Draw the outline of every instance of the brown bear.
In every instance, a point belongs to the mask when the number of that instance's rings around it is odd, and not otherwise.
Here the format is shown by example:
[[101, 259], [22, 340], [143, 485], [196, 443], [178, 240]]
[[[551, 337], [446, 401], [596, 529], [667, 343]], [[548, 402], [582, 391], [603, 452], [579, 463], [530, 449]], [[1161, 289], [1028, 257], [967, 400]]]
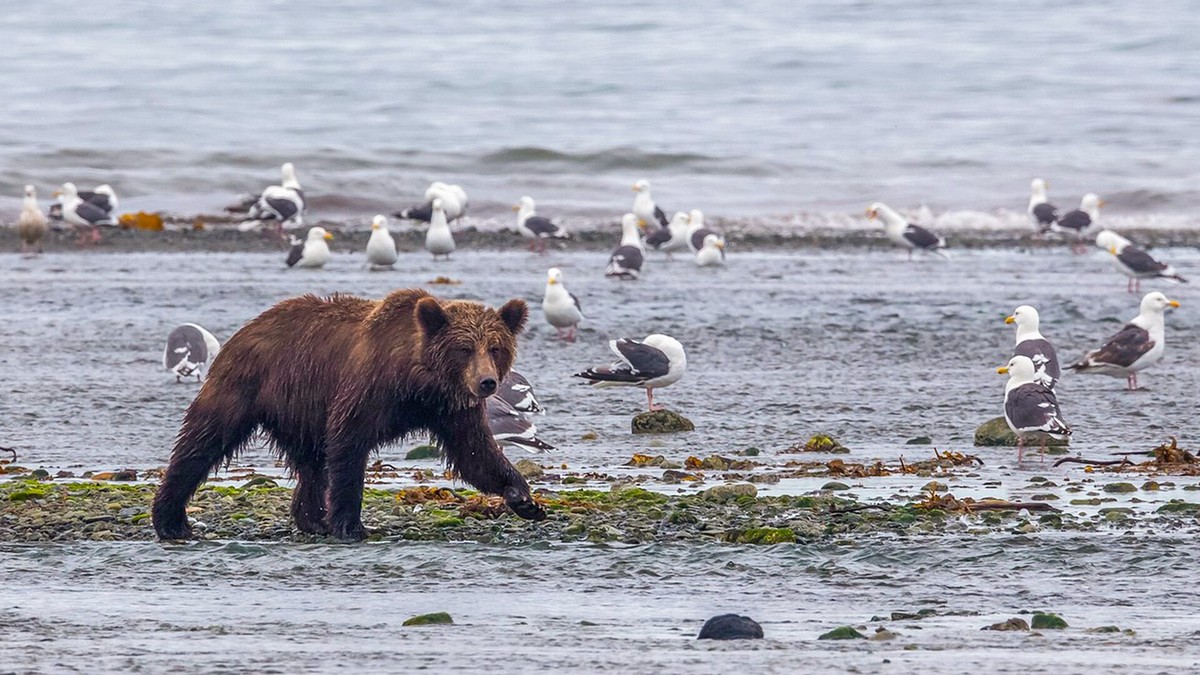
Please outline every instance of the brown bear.
[[483, 492], [502, 495], [515, 514], [531, 520], [545, 519], [545, 511], [531, 498], [528, 484], [501, 452], [489, 433], [484, 402], [510, 370], [529, 311], [524, 301], [513, 299], [497, 310], [469, 301], [440, 301], [422, 290], [396, 290], [379, 302], [341, 294], [325, 298], [308, 295], [282, 301], [246, 324], [223, 346], [194, 402], [187, 409], [171, 458], [153, 504], [153, 524], [160, 539], [183, 539], [191, 535], [184, 508], [208, 473], [226, 463], [260, 427], [291, 470], [297, 482], [290, 511], [298, 530], [353, 541], [364, 539], [360, 502], [369, 454], [379, 446], [418, 431], [428, 431], [442, 445], [450, 467], [458, 476]]

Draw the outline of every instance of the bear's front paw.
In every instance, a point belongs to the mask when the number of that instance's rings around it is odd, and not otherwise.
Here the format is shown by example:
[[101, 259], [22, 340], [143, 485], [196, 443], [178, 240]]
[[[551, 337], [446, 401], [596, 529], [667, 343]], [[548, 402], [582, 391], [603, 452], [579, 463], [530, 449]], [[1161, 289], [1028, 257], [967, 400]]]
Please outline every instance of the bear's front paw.
[[540, 505], [535, 502], [529, 494], [521, 491], [514, 487], [510, 487], [505, 490], [504, 496], [506, 504], [515, 514], [524, 519], [536, 521], [541, 521], [546, 519], [547, 515], [545, 511]]
[[331, 534], [336, 540], [346, 543], [362, 542], [367, 536], [367, 531], [360, 522], [345, 524], [334, 524], [331, 529]]

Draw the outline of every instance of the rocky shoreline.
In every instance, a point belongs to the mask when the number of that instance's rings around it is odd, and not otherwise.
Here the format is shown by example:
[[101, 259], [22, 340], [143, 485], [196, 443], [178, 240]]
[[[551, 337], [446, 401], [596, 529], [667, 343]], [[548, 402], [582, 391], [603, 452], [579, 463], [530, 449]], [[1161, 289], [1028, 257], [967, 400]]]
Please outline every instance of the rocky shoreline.
[[[373, 540], [466, 541], [496, 544], [526, 544], [536, 542], [716, 542], [766, 545], [875, 536], [977, 535], [1008, 532], [1125, 530], [1140, 524], [1158, 531], [1200, 531], [1200, 504], [1172, 503], [1142, 515], [1123, 508], [1092, 515], [1067, 513], [1045, 503], [1018, 504], [985, 500], [956, 499], [933, 485], [917, 499], [868, 504], [824, 490], [803, 496], [760, 496], [751, 483], [718, 484], [698, 494], [670, 495], [619, 484], [608, 490], [538, 490], [537, 497], [550, 514], [547, 522], [531, 523], [511, 515], [500, 500], [472, 492], [425, 486], [395, 490], [368, 488], [364, 496], [363, 517]], [[155, 539], [148, 515], [155, 485], [96, 481], [56, 482], [21, 479], [0, 482], [0, 542], [145, 541]], [[197, 538], [211, 540], [318, 542], [330, 540], [295, 532], [287, 516], [292, 490], [264, 477], [254, 477], [240, 486], [206, 484], [198, 491], [189, 508]]]

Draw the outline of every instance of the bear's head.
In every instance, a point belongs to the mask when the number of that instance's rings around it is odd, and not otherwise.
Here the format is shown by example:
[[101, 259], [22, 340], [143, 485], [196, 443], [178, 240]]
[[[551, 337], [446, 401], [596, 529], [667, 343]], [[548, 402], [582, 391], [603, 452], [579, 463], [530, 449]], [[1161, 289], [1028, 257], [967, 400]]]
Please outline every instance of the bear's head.
[[528, 307], [524, 301], [514, 298], [497, 310], [470, 301], [441, 301], [429, 296], [420, 299], [415, 306], [416, 321], [423, 333], [421, 358], [426, 368], [442, 375], [452, 375], [456, 383], [450, 383], [451, 388], [466, 395], [466, 400], [480, 400], [492, 395], [511, 368], [517, 352], [517, 337], [524, 328], [528, 315]]

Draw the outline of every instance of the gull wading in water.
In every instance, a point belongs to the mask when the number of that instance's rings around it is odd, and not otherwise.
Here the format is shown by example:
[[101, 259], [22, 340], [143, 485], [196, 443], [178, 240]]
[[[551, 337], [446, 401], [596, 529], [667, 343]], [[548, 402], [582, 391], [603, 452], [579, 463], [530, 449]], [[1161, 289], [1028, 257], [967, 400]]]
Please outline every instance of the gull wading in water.
[[1012, 357], [1007, 365], [997, 369], [997, 373], [1010, 375], [1005, 389], [1004, 416], [1009, 427], [1018, 436], [1018, 463], [1022, 460], [1026, 440], [1040, 440], [1042, 458], [1044, 459], [1045, 443], [1051, 438], [1061, 440], [1071, 435], [1071, 428], [1063, 421], [1055, 392], [1038, 381], [1033, 362], [1026, 356], [1018, 355]]
[[312, 227], [307, 232], [306, 239], [302, 241], [292, 236], [291, 245], [286, 262], [288, 267], [317, 269], [322, 267], [332, 258], [327, 242], [333, 239], [333, 235], [321, 227]]
[[1108, 229], [1097, 233], [1096, 244], [1107, 251], [1112, 257], [1113, 264], [1119, 272], [1128, 277], [1127, 292], [1136, 294], [1140, 289], [1140, 282], [1144, 279], [1164, 279], [1181, 283], [1187, 283], [1187, 279], [1178, 274], [1172, 266], [1156, 259], [1127, 239]]
[[530, 246], [531, 251], [535, 250], [544, 255], [546, 251], [546, 240], [550, 238], [559, 239], [569, 239], [570, 235], [564, 229], [547, 218], [536, 215], [535, 203], [532, 197], [523, 196], [518, 204], [513, 206], [513, 210], [517, 212], [517, 227], [522, 236], [531, 239]]
[[587, 380], [587, 384], [601, 386], [629, 386], [645, 388], [647, 395], [647, 404], [650, 411], [660, 410], [664, 407], [654, 403], [653, 390], [671, 385], [682, 378], [686, 369], [686, 357], [683, 346], [673, 337], [660, 334], [651, 334], [641, 341], [625, 338], [609, 341], [609, 347], [619, 360], [608, 366], [594, 367], [573, 375]]
[[1072, 249], [1076, 254], [1085, 252], [1086, 248], [1082, 240], [1098, 223], [1100, 209], [1106, 203], [1094, 193], [1087, 193], [1081, 200], [1080, 208], [1066, 213], [1059, 218], [1051, 227], [1052, 231], [1073, 237]]
[[1039, 235], [1049, 231], [1058, 218], [1058, 209], [1047, 201], [1047, 190], [1048, 184], [1040, 178], [1034, 178], [1031, 183], [1031, 195], [1027, 211], [1031, 223]]
[[383, 214], [377, 214], [372, 221], [372, 231], [366, 247], [367, 262], [372, 266], [386, 268], [392, 267], [398, 258], [395, 241], [387, 227], [387, 219]]
[[1170, 308], [1178, 308], [1181, 304], [1159, 292], [1151, 292], [1142, 298], [1139, 314], [1128, 323], [1102, 346], [1089, 352], [1078, 362], [1068, 367], [1074, 371], [1087, 374], [1101, 374], [1117, 377], [1126, 377], [1128, 390], [1138, 389], [1137, 373], [1161, 361], [1165, 347], [1165, 329], [1164, 312]]
[[456, 247], [443, 207], [442, 198], [435, 198], [432, 203], [432, 211], [429, 228], [426, 233], [425, 244], [425, 249], [432, 254], [435, 260], [441, 255], [447, 260]]
[[17, 221], [16, 229], [21, 242], [21, 254], [42, 253], [41, 242], [47, 231], [47, 219], [39, 207], [35, 189], [33, 185], [25, 185], [22, 208]]
[[897, 245], [907, 248], [911, 260], [913, 252], [918, 250], [939, 255], [948, 259], [948, 255], [944, 250], [946, 245], [944, 239], [931, 231], [918, 225], [910, 223], [887, 205], [881, 202], [875, 202], [865, 211], [870, 220], [882, 220], [887, 237]]
[[573, 342], [575, 341], [577, 325], [584, 319], [578, 297], [566, 290], [562, 280], [563, 275], [559, 268], [550, 268], [547, 273], [547, 278], [542, 307], [547, 322], [557, 330], [558, 338]]
[[610, 256], [609, 263], [605, 270], [605, 277], [635, 280], [639, 278], [645, 255], [644, 248], [639, 234], [638, 217], [630, 212], [622, 217], [622, 238], [620, 243]]

